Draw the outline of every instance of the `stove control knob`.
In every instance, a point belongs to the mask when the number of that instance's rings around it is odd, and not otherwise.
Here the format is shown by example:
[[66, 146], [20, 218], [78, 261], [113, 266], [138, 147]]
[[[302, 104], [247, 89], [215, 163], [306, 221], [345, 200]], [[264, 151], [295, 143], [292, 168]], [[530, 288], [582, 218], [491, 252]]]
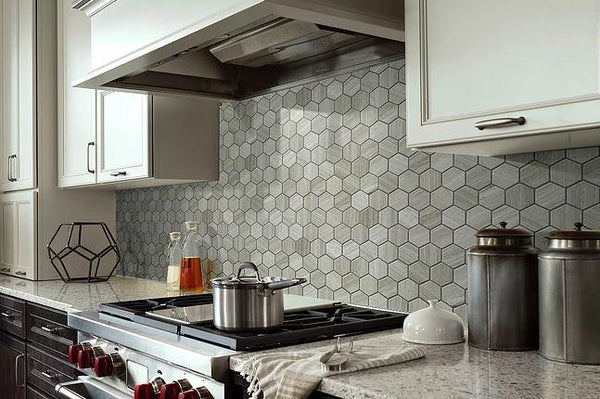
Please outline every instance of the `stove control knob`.
[[200, 388], [196, 388], [183, 392], [181, 392], [178, 397], [178, 399], [214, 399], [214, 398], [211, 393], [210, 393], [206, 387], [198, 387]]
[[91, 368], [93, 364], [94, 353], [92, 349], [88, 348], [89, 349], [84, 349], [78, 352], [78, 364], [79, 368]]
[[84, 349], [82, 345], [80, 344], [73, 344], [75, 345], [70, 345], [68, 349], [68, 354], [67, 354], [69, 362], [74, 364], [78, 362], [78, 353]]
[[166, 383], [161, 377], [157, 376], [151, 380], [147, 383], [143, 384], [139, 384], [134, 387], [134, 399], [154, 399], [158, 398], [161, 391], [161, 387]]
[[111, 376], [113, 373], [113, 366], [111, 356], [105, 355], [95, 358], [94, 365], [94, 369], [96, 377], [100, 377]]
[[161, 388], [160, 395], [160, 399], [178, 399], [179, 393], [192, 389], [191, 384], [185, 379], [181, 379], [167, 384], [164, 384]]
[[134, 387], [134, 399], [155, 399], [156, 397], [153, 386], [149, 383], [144, 383], [146, 384], [139, 384]]
[[90, 368], [94, 367], [94, 358], [102, 356], [105, 354], [103, 349], [99, 346], [95, 346], [87, 348], [84, 345], [84, 349], [78, 353], [78, 366], [81, 368]]
[[125, 368], [124, 363], [120, 355], [116, 353], [112, 353], [110, 354], [97, 356], [94, 361], [94, 370], [97, 377], [102, 377], [122, 374]]
[[89, 342], [81, 342], [83, 343], [74, 344], [69, 346], [67, 355], [68, 359], [68, 361], [74, 364], [78, 364], [78, 356], [79, 352], [85, 349], [88, 349], [92, 347], [92, 344]]

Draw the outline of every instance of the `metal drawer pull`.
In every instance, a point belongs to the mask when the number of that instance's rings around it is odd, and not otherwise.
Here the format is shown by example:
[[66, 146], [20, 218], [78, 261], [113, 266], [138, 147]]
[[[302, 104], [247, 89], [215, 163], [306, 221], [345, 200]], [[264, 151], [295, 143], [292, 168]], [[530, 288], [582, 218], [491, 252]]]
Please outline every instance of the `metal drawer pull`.
[[0, 268], [0, 272], [9, 272], [12, 270], [8, 267], [2, 267], [4, 268]]
[[88, 173], [94, 174], [95, 172], [95, 170], [90, 168], [90, 147], [95, 146], [95, 143], [93, 142], [89, 142], [87, 145], [87, 165], [86, 165]]
[[487, 128], [493, 128], [504, 127], [512, 125], [523, 125], [526, 123], [526, 119], [523, 116], [515, 118], [499, 118], [480, 121], [475, 123], [475, 127], [480, 130], [483, 130]]
[[15, 274], [21, 276], [26, 276], [27, 274], [27, 272], [21, 271], [16, 271]]
[[25, 387], [25, 383], [23, 380], [22, 384], [20, 381], [19, 374], [19, 360], [25, 356], [24, 354], [19, 354], [15, 359], [15, 384], [17, 388], [23, 388]]
[[8, 156], [7, 159], [7, 179], [8, 181], [12, 181], [11, 172], [11, 164], [10, 159], [11, 161], [11, 156]]
[[115, 172], [112, 172], [110, 175], [114, 177], [123, 176], [124, 176], [128, 173], [125, 171], [119, 171]]
[[58, 373], [53, 373], [52, 375], [50, 370], [46, 370], [46, 371], [41, 372], [41, 375], [48, 379], [52, 381], [58, 381], [60, 376], [59, 375]]
[[55, 334], [56, 333], [60, 331], [61, 329], [60, 327], [56, 327], [42, 326], [41, 329], [42, 330], [46, 332]]
[[15, 154], [9, 156], [9, 181], [13, 182], [17, 181], [17, 179], [14, 175], [14, 173], [13, 173], [16, 168], [14, 167], [10, 167], [14, 164], [10, 161], [13, 159], [15, 160], [17, 159], [17, 155]]
[[0, 312], [0, 316], [2, 316], [4, 318], [9, 319], [9, 320], [14, 318], [14, 315], [10, 313], [6, 312]]

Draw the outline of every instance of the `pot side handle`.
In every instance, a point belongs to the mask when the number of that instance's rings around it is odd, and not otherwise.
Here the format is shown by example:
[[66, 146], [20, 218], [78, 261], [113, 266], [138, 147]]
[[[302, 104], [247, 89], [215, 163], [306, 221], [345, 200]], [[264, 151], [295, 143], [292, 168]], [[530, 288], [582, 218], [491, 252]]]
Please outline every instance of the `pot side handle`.
[[268, 288], [274, 291], [287, 288], [301, 284], [304, 284], [307, 280], [304, 278], [295, 278], [297, 279], [292, 279], [288, 280], [272, 282], [268, 284]]

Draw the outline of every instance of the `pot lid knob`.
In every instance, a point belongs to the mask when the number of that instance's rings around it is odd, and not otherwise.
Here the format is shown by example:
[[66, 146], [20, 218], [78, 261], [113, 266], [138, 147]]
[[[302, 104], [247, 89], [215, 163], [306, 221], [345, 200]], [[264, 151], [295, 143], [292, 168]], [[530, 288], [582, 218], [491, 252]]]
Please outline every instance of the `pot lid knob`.
[[499, 223], [499, 224], [502, 229], [506, 229], [507, 226], [507, 222], [503, 221]]
[[579, 222], [575, 222], [577, 223], [574, 223], [574, 230], [579, 231], [581, 231], [583, 227], [583, 223]]

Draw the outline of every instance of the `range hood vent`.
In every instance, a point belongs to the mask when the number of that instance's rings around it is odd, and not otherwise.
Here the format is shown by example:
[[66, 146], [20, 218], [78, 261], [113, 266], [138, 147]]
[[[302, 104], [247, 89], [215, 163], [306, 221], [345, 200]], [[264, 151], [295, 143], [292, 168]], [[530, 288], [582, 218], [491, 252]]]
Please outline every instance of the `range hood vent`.
[[[127, 57], [93, 72], [74, 84], [79, 87], [100, 88], [157, 93], [191, 94], [229, 100], [239, 100], [348, 72], [405, 56], [402, 40], [392, 40], [389, 36], [403, 39], [403, 23], [398, 22], [397, 32], [389, 27], [389, 20], [374, 18], [375, 12], [403, 7], [403, 3], [396, 0], [384, 0], [368, 9], [371, 13], [359, 13], [369, 6], [364, 2], [352, 0], [305, 0], [301, 2], [289, 0], [268, 0], [248, 9], [179, 38], [161, 47], [138, 51], [137, 58]], [[309, 8], [297, 8], [300, 3]], [[304, 18], [289, 18], [293, 15]]]

